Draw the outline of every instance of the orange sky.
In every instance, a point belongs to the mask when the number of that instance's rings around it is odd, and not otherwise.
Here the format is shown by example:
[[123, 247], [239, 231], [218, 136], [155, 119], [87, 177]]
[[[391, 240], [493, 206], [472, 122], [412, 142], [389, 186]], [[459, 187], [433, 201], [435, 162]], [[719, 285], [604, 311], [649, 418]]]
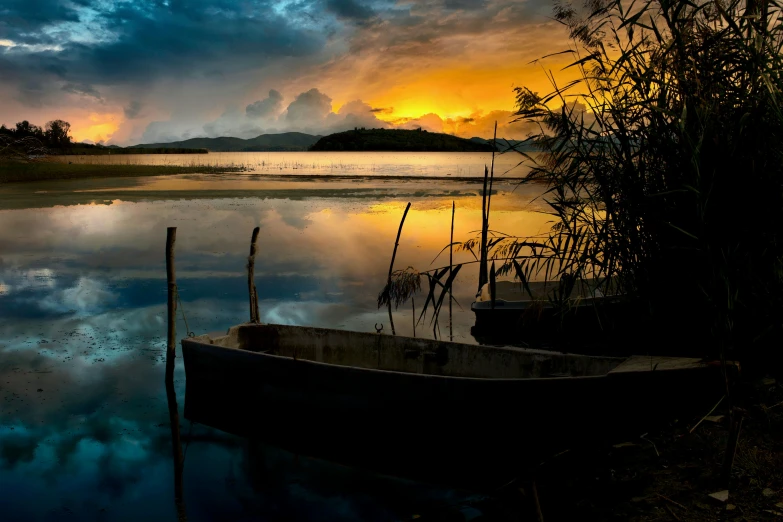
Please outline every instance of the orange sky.
[[[74, 139], [126, 144], [226, 135], [248, 138], [266, 132], [300, 131], [321, 134], [362, 126], [410, 123], [435, 131], [488, 138], [497, 119], [500, 137], [519, 138], [527, 134], [521, 126], [508, 126], [514, 108], [514, 86], [525, 86], [544, 94], [551, 90], [544, 68], [533, 60], [569, 48], [566, 28], [552, 20], [550, 0], [453, 0], [442, 2], [419, 0], [365, 0], [301, 1], [295, 9], [285, 1], [269, 3], [252, 0], [234, 5], [215, 0], [213, 17], [193, 17], [193, 7], [141, 0], [146, 13], [143, 19], [94, 0], [66, 5], [61, 20], [56, 13], [44, 20], [15, 5], [10, 13], [26, 23], [0, 38], [0, 55], [9, 73], [0, 78], [0, 122], [10, 125], [25, 119], [40, 126], [57, 117], [71, 122]], [[577, 70], [561, 70], [568, 60], [564, 54], [542, 62], [562, 84], [574, 78]], [[62, 42], [51, 44], [50, 34], [63, 34]], [[291, 117], [294, 102], [298, 107], [297, 118]]]

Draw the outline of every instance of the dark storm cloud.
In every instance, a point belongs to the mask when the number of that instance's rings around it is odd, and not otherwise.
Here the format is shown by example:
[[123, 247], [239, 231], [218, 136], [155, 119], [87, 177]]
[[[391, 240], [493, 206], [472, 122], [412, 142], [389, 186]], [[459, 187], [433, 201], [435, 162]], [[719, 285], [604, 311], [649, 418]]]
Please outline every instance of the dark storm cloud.
[[97, 100], [102, 101], [101, 95], [99, 91], [90, 85], [81, 83], [71, 83], [69, 82], [62, 86], [61, 90], [65, 92], [80, 95], [94, 98]]
[[369, 7], [355, 0], [327, 0], [326, 5], [327, 9], [341, 18], [363, 21], [367, 20], [375, 16], [375, 12]]
[[[511, 0], [486, 1], [482, 0], [411, 0], [406, 3], [383, 11], [381, 23], [361, 27], [351, 40], [351, 53], [358, 54], [384, 49], [378, 56], [380, 67], [403, 58], [406, 62], [415, 57], [420, 58], [424, 57], [435, 58], [439, 55], [449, 57], [461, 55], [469, 44], [467, 40], [458, 38], [472, 36], [484, 38], [491, 34], [496, 36], [507, 32], [513, 37], [507, 40], [509, 46], [517, 42], [524, 42], [525, 32], [519, 29], [535, 21], [541, 24], [551, 13], [551, 2], [547, 0], [533, 0], [526, 2]], [[458, 39], [458, 48], [453, 41], [454, 37]]]
[[39, 2], [15, 2], [0, 7], [0, 38], [9, 40], [12, 46], [0, 47], [0, 70], [6, 83], [13, 81], [19, 87], [24, 81], [40, 83], [40, 89], [26, 88], [20, 97], [27, 104], [45, 101], [46, 92], [63, 87], [52, 84], [59, 81], [71, 85], [119, 85], [144, 86], [162, 78], [186, 78], [191, 80], [208, 77], [219, 77], [256, 68], [286, 57], [307, 57], [318, 53], [324, 44], [323, 25], [317, 26], [311, 22], [311, 5], [300, 2], [292, 12], [271, 1], [229, 2], [222, 0], [204, 0], [197, 2], [170, 2], [168, 6], [156, 1], [125, 2], [111, 5], [91, 0], [75, 3], [48, 0], [44, 6]]
[[133, 119], [138, 118], [141, 112], [142, 108], [141, 102], [136, 101], [130, 101], [123, 109], [124, 114], [127, 119]]
[[446, 9], [457, 10], [474, 10], [485, 9], [487, 6], [487, 0], [445, 0], [444, 5]]
[[82, 3], [59, 0], [4, 0], [0, 6], [0, 39], [10, 39], [18, 42], [29, 43], [31, 39], [39, 41], [48, 38], [44, 35], [34, 37], [43, 27], [64, 22], [76, 22], [80, 19], [76, 8]]
[[272, 89], [269, 93], [268, 97], [250, 104], [246, 108], [246, 113], [247, 117], [255, 119], [276, 116], [280, 111], [282, 107], [282, 94], [276, 90]]

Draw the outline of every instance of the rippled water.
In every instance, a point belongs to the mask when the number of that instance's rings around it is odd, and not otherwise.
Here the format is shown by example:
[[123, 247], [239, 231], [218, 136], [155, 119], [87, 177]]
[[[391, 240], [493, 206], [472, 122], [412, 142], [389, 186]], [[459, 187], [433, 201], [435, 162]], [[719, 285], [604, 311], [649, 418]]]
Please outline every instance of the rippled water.
[[[176, 269], [188, 328], [197, 334], [221, 330], [248, 319], [245, 264], [252, 227], [261, 226], [256, 269], [262, 321], [372, 331], [375, 323], [388, 323], [385, 311], [376, 309], [376, 295], [383, 285], [399, 221], [406, 203], [412, 201], [395, 266], [438, 267], [448, 258], [431, 261], [448, 241], [452, 200], [457, 203], [455, 238], [464, 240], [480, 227], [481, 201], [479, 184], [455, 180], [297, 180], [239, 175], [69, 181], [0, 185], [0, 492], [0, 520], [176, 520], [168, 413], [163, 382], [166, 312], [164, 247], [167, 226], [177, 226]], [[184, 479], [185, 508], [189, 520], [335, 520], [408, 520], [423, 509], [446, 510], [471, 502], [469, 493], [383, 477], [296, 455], [186, 421], [180, 411], [185, 454]], [[493, 204], [492, 228], [518, 234], [533, 234], [545, 227], [546, 217], [527, 204], [534, 193], [499, 181]], [[454, 318], [454, 340], [475, 342], [469, 333], [473, 318], [469, 306], [476, 289], [476, 271], [466, 266], [458, 280]], [[394, 315], [399, 334], [412, 335], [412, 312], [407, 307]], [[180, 410], [184, 402], [184, 370], [178, 357], [175, 376]], [[180, 338], [187, 330], [181, 315], [176, 322]], [[428, 321], [416, 334], [432, 336]], [[468, 260], [469, 254], [457, 253], [454, 261]]]

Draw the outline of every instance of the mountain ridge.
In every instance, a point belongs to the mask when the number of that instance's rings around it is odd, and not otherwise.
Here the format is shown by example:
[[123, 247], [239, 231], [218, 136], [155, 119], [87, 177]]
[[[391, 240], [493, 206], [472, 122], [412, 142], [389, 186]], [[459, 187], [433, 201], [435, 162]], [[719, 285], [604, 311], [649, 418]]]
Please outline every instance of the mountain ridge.
[[[358, 129], [325, 135], [315, 135], [298, 132], [269, 133], [246, 139], [227, 136], [211, 138], [201, 137], [171, 142], [149, 143], [128, 146], [129, 149], [201, 149], [213, 152], [266, 152], [275, 151], [290, 152], [311, 150], [316, 151], [420, 151], [477, 152], [492, 151], [491, 140], [478, 137], [462, 138], [448, 134], [430, 132], [419, 129], [412, 130], [402, 129]], [[532, 150], [532, 146], [517, 140], [497, 139], [496, 148], [500, 153], [516, 146], [521, 150]]]
[[131, 146], [131, 148], [159, 148], [168, 147], [202, 149], [206, 149], [212, 152], [255, 152], [278, 151], [306, 151], [323, 136], [295, 132], [287, 132], [275, 134], [262, 134], [254, 138], [246, 139], [231, 137], [208, 138], [204, 137], [165, 143], [147, 143]]

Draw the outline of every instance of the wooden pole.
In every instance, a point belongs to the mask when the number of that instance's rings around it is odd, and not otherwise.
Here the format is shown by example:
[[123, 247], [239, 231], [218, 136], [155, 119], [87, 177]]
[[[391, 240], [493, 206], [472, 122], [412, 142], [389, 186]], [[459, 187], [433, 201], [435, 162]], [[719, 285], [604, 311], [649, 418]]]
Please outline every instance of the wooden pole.
[[179, 515], [179, 520], [185, 519], [184, 514], [183, 474], [184, 460], [181, 443], [180, 432], [180, 426], [178, 412], [178, 408], [173, 380], [166, 378], [166, 385], [167, 397], [170, 422], [170, 426], [172, 441], [172, 453], [174, 472], [174, 484], [175, 502]]
[[177, 292], [175, 266], [175, 257], [176, 227], [167, 227], [166, 258], [168, 297], [167, 304], [168, 314], [166, 365], [165, 377], [172, 443], [172, 454], [174, 470], [174, 483], [175, 503], [177, 508], [179, 520], [186, 520], [183, 496], [183, 470], [184, 460], [181, 446], [179, 417], [173, 378], [175, 364], [176, 332], [176, 314]]
[[[411, 204], [412, 203], [408, 202], [401, 220], [395, 242], [395, 244], [388, 274], [387, 283], [387, 289], [391, 290], [391, 281], [394, 263], [395, 260], [401, 234], [405, 220]], [[393, 321], [391, 299], [390, 297], [388, 303], [388, 312], [393, 336], [396, 335], [395, 329]]]
[[168, 292], [167, 308], [168, 322], [167, 339], [166, 370], [165, 377], [167, 381], [173, 378], [176, 343], [176, 312], [177, 292], [175, 268], [175, 256], [174, 251], [176, 239], [176, 227], [167, 227], [166, 255], [167, 284]]
[[254, 270], [255, 258], [257, 251], [257, 241], [260, 230], [260, 227], [255, 227], [253, 231], [251, 239], [250, 252], [247, 265], [248, 271], [249, 306], [250, 310], [250, 322], [255, 323], [259, 323], [260, 322], [257, 290], [254, 279]]
[[[454, 229], [455, 207], [455, 203], [453, 200], [452, 205], [451, 228], [449, 246], [449, 279], [450, 281], [452, 276], [453, 256], [453, 245]], [[450, 286], [449, 291], [449, 340], [453, 342], [453, 333], [452, 310], [452, 300], [453, 298], [452, 289]]]

